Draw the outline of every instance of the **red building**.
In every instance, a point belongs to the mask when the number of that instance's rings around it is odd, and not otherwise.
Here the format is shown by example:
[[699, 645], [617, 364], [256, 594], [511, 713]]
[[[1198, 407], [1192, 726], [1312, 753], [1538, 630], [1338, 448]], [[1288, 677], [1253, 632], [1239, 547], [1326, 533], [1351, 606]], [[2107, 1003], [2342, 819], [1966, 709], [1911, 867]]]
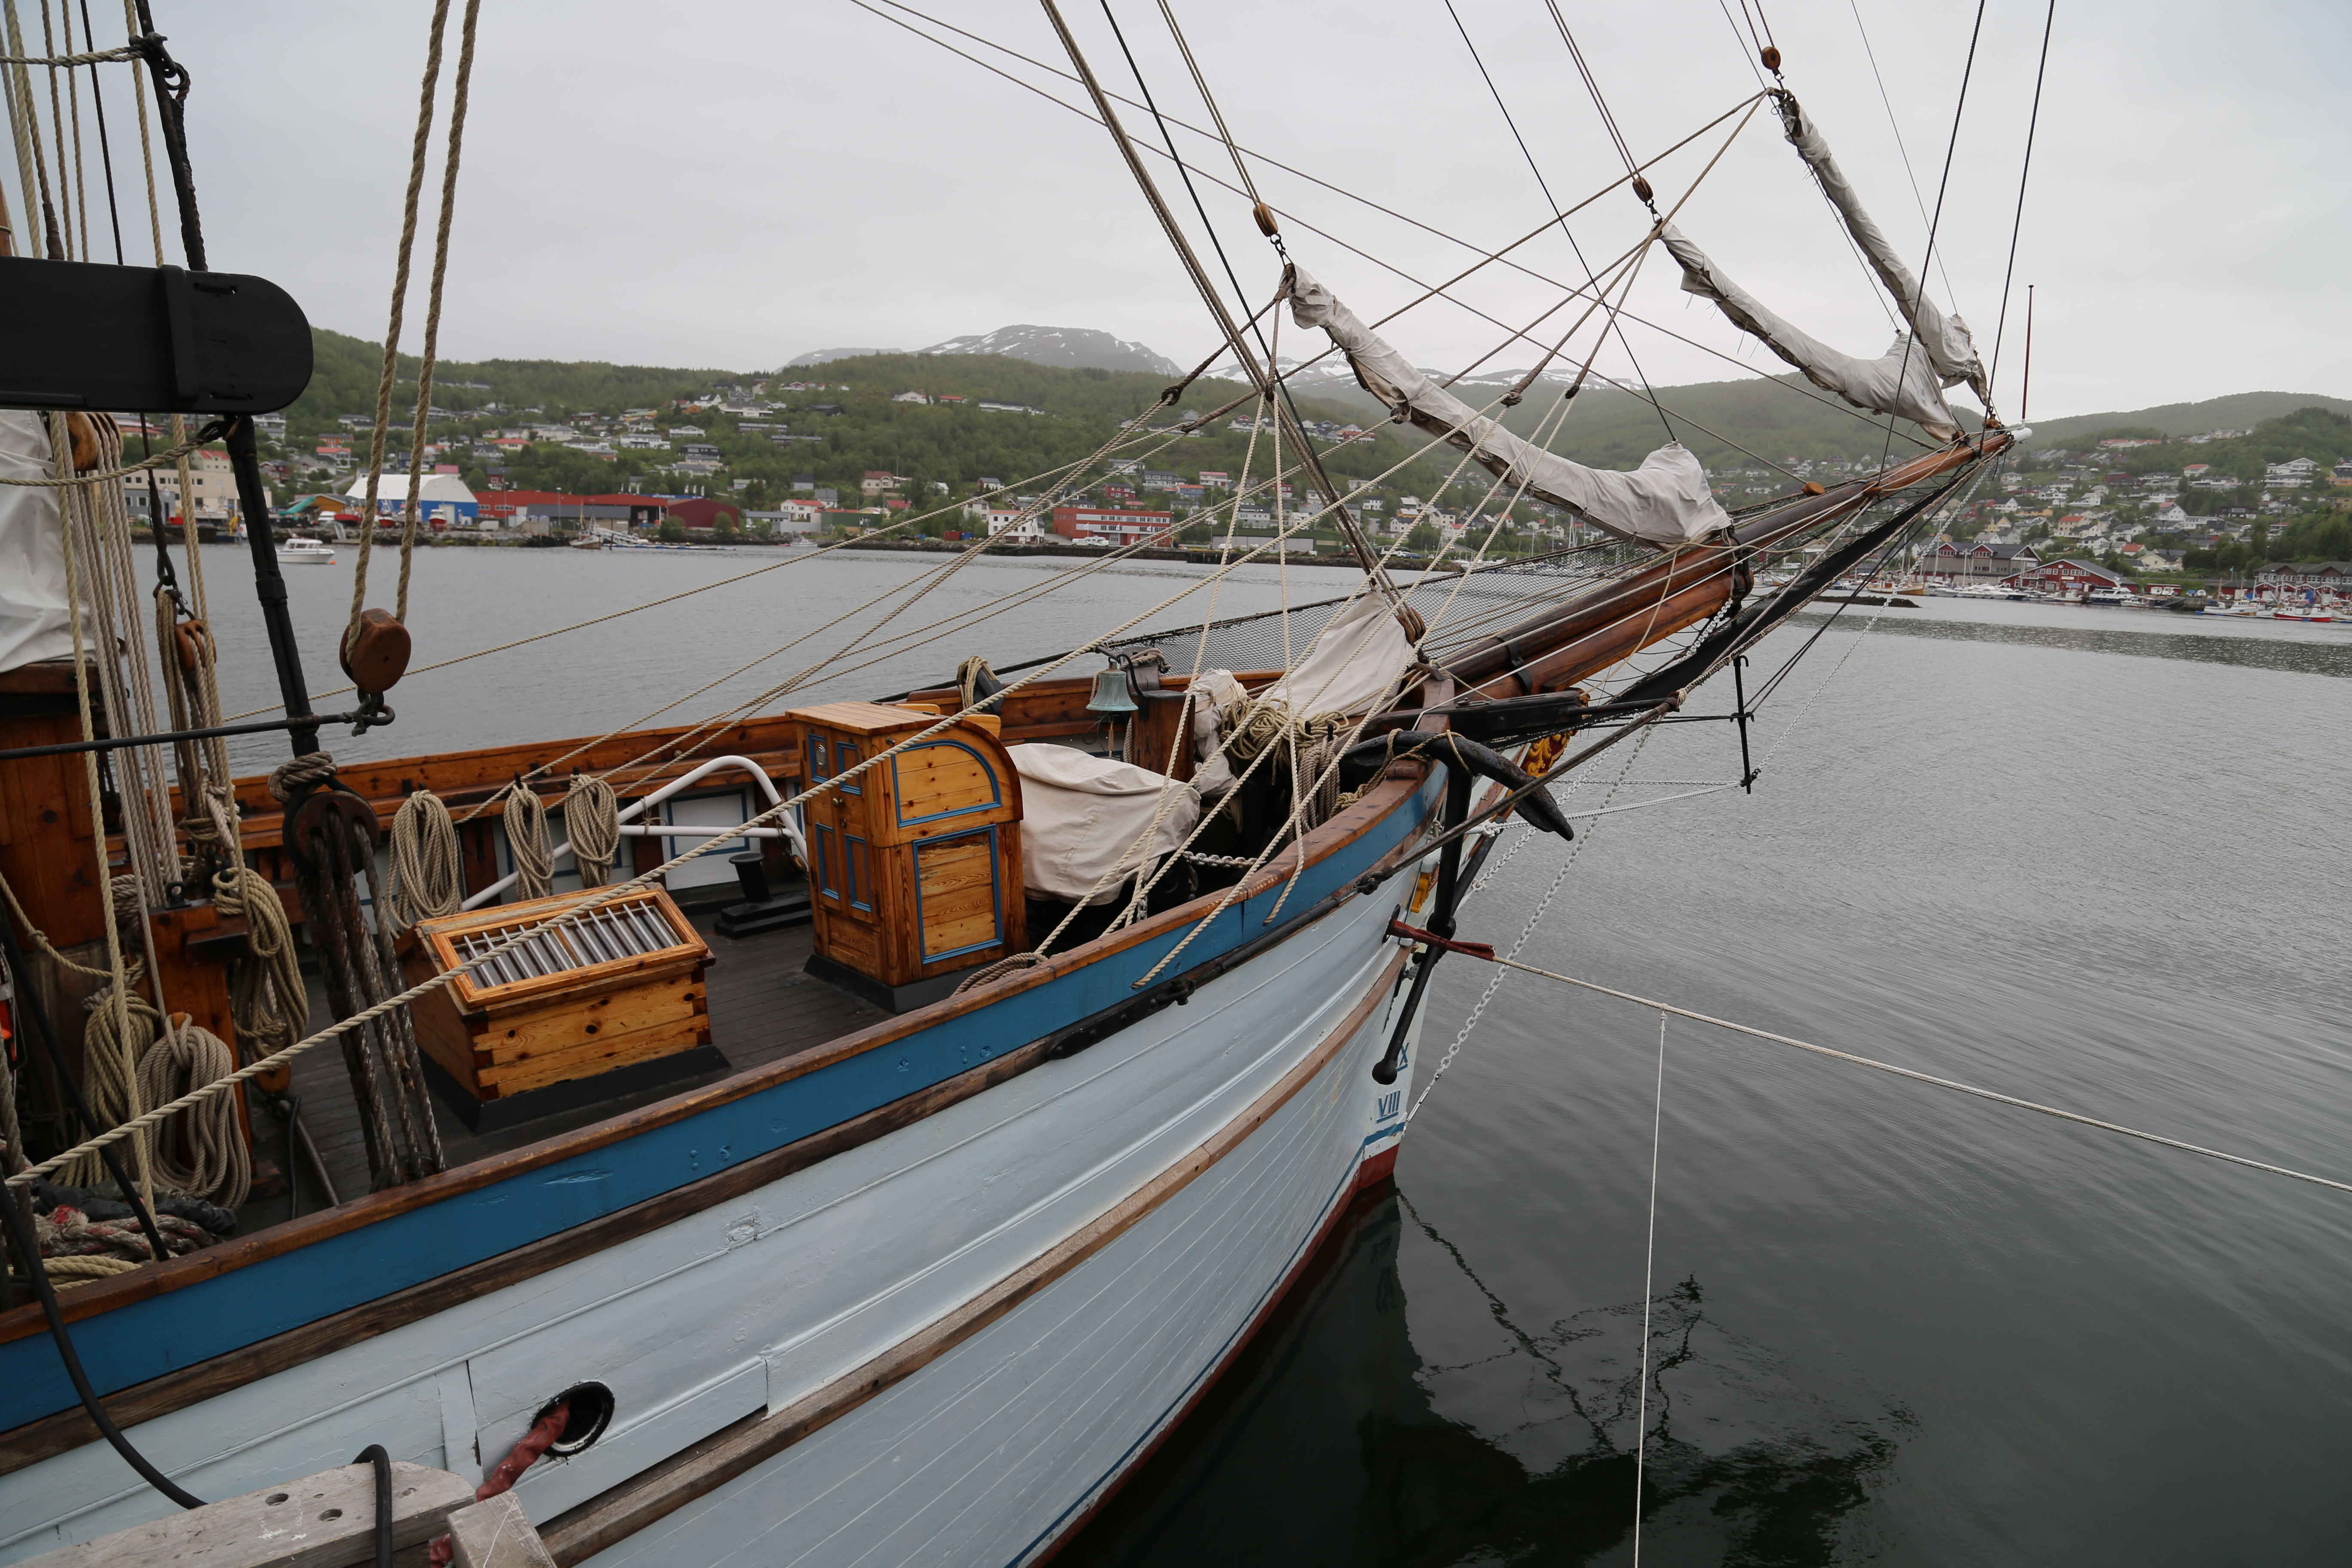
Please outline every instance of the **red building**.
[[676, 520], [689, 531], [714, 531], [723, 524], [728, 531], [742, 532], [743, 523], [741, 510], [731, 502], [704, 497], [671, 502], [666, 507], [665, 521]]
[[2094, 590], [2118, 587], [2136, 594], [2143, 591], [2129, 576], [2091, 562], [2065, 559], [2039, 564], [2002, 580], [2002, 586], [2051, 594], [2079, 594]]
[[1113, 545], [1125, 545], [1140, 540], [1173, 542], [1172, 515], [1167, 512], [1091, 507], [1059, 507], [1051, 513], [1054, 532], [1071, 539], [1099, 538]]
[[534, 517], [577, 525], [647, 526], [659, 521], [669, 503], [664, 497], [630, 493], [587, 495], [515, 489], [487, 490], [478, 497], [480, 514], [506, 526], [518, 511], [527, 510]]

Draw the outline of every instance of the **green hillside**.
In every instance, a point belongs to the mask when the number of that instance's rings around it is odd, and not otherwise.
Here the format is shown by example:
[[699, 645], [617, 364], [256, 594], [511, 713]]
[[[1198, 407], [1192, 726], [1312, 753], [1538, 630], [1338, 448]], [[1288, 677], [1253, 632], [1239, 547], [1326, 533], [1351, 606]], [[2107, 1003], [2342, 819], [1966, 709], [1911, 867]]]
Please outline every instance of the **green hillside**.
[[[668, 426], [673, 403], [763, 379], [792, 435], [824, 438], [784, 443], [710, 411], [690, 416], [727, 460], [721, 481], [752, 480], [741, 500], [771, 504], [799, 473], [853, 495], [864, 472], [880, 468], [964, 493], [982, 477], [1014, 482], [1087, 455], [1160, 394], [1164, 380], [1150, 374], [1044, 365], [999, 355], [877, 353], [776, 372], [530, 360], [443, 361], [434, 400], [453, 417], [432, 433], [450, 442], [503, 426], [651, 406]], [[1717, 471], [1826, 461], [1874, 461], [1889, 447], [1884, 426], [1789, 375], [1660, 387], [1665, 419], [1642, 397], [1605, 385], [1588, 387], [1548, 442], [1555, 452], [1599, 468], [1633, 468], [1672, 432]], [[2338, 432], [2352, 401], [2263, 391], [2125, 413], [2086, 415], [2037, 425], [2032, 445], [2042, 452], [2095, 448], [2100, 436], [2175, 437], [2262, 425], [2257, 436], [2197, 445], [2125, 448], [2100, 460], [2129, 472], [2175, 471], [2191, 460], [2252, 480], [2263, 463], [2306, 456], [2331, 464], [2352, 450]], [[341, 416], [372, 414], [381, 349], [357, 337], [315, 329], [315, 378], [289, 413], [290, 449], [302, 453]], [[675, 489], [679, 481], [658, 471], [676, 453], [626, 449], [604, 458], [544, 444], [500, 462], [516, 488]], [[1370, 397], [1345, 382], [1326, 384], [1298, 400], [1307, 418], [1360, 423], [1376, 437], [1326, 458], [1335, 478], [1369, 480], [1403, 459], [1426, 438], [1391, 422]], [[1199, 436], [1174, 441], [1146, 460], [1188, 477], [1204, 468], [1239, 472], [1248, 439], [1222, 418]], [[1443, 451], [1412, 460], [1380, 487], [1391, 494], [1434, 495], [1454, 456]], [[1558, 388], [1545, 387], [1506, 414], [1507, 426], [1524, 436], [1558, 408]], [[1206, 411], [1244, 393], [1238, 382], [1202, 379], [1186, 392], [1184, 408]], [[404, 355], [393, 425], [404, 426], [413, 408], [416, 359]], [[909, 390], [963, 397], [962, 405], [897, 403], [893, 397]], [[982, 400], [1034, 407], [1044, 417], [978, 410]], [[1474, 406], [1487, 404], [1500, 388], [1465, 385], [1458, 390]], [[475, 456], [462, 464], [470, 481], [482, 482], [492, 459]], [[821, 384], [823, 390], [781, 391], [794, 380]], [[1895, 456], [1919, 449], [1897, 438]]]
[[[745, 378], [739, 373], [719, 370], [615, 365], [603, 363], [534, 360], [441, 361], [436, 364], [435, 405], [453, 411], [477, 409], [494, 401], [509, 411], [541, 405], [555, 418], [574, 410], [653, 405]], [[334, 428], [338, 416], [373, 413], [383, 352], [380, 344], [313, 326], [314, 370], [310, 385], [288, 410], [289, 433], [299, 437]], [[419, 357], [401, 354], [391, 423], [404, 426], [414, 414]]]
[[[854, 498], [866, 471], [883, 470], [963, 495], [983, 478], [1013, 483], [1088, 456], [1161, 395], [1166, 378], [1146, 374], [1045, 366], [1000, 356], [880, 353], [775, 373], [525, 361], [444, 362], [437, 367], [434, 403], [451, 416], [430, 427], [433, 439], [458, 447], [501, 427], [652, 406], [661, 425], [691, 424], [726, 462], [706, 483], [756, 508], [782, 499], [798, 474]], [[602, 492], [635, 481], [648, 492], [672, 491], [688, 481], [661, 471], [677, 451], [627, 448], [602, 457], [544, 442], [501, 459], [469, 455], [459, 462], [467, 483], [480, 488], [497, 465], [511, 488]], [[289, 413], [289, 450], [304, 453], [344, 415], [372, 414], [381, 348], [344, 334], [318, 331], [314, 382]], [[1371, 440], [1325, 456], [1335, 479], [1370, 479], [1403, 461], [1383, 487], [1399, 492], [1435, 489], [1444, 472], [1425, 459], [1405, 460], [1418, 442], [1382, 423]], [[1192, 476], [1203, 469], [1241, 472], [1250, 439], [1223, 418], [1191, 437], [1164, 436], [1126, 449], [1152, 467]], [[765, 380], [770, 429], [739, 429], [739, 418], [711, 410], [677, 414], [673, 403]], [[1181, 407], [1153, 421], [1172, 426], [1184, 409], [1206, 413], [1245, 393], [1243, 384], [1205, 379], [1189, 388]], [[1298, 400], [1305, 418], [1346, 423], [1358, 417], [1346, 405], [1310, 397]], [[414, 410], [414, 380], [400, 386], [392, 425], [404, 426]], [[963, 397], [961, 405], [895, 402], [908, 390]], [[1039, 414], [980, 410], [981, 401], [1024, 405]], [[1266, 472], [1272, 449], [1262, 441], [1255, 471]], [[404, 451], [408, 438], [395, 428], [391, 447]], [[402, 366], [413, 377], [416, 361], [404, 355]]]
[[[2326, 470], [2352, 454], [2352, 414], [2313, 405], [2260, 423], [2246, 436], [2206, 441], [2179, 440], [2119, 448], [2101, 448], [2089, 440], [2071, 450], [2103, 472], [2181, 475], [2189, 465], [2205, 465], [2207, 479], [2232, 479], [2250, 490], [2260, 489], [2268, 466], [2306, 458]], [[2200, 498], [2190, 493], [2182, 501], [2193, 511]], [[2145, 434], [2132, 430], [2131, 435], [2145, 439]]]
[[2028, 445], [2046, 447], [2091, 444], [2100, 436], [2119, 434], [2178, 437], [2200, 435], [2218, 429], [2250, 429], [2263, 422], [2310, 407], [2326, 408], [2340, 414], [2352, 414], [2352, 401], [2312, 394], [2250, 392], [2189, 403], [2180, 403], [2126, 412], [2097, 414], [2032, 422], [2034, 433]]

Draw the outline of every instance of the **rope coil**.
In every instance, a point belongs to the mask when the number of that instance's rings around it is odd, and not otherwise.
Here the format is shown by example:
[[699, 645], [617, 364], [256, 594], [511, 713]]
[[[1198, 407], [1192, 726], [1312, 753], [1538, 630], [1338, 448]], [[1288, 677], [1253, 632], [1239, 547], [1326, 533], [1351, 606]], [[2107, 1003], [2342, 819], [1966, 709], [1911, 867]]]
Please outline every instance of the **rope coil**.
[[554, 858], [545, 805], [533, 790], [518, 785], [510, 787], [504, 807], [504, 826], [516, 871], [518, 894], [524, 900], [545, 898], [551, 893]]
[[461, 850], [456, 826], [445, 804], [431, 790], [420, 790], [404, 800], [389, 827], [394, 924], [405, 931], [425, 919], [445, 917], [458, 911], [464, 896]]
[[618, 797], [611, 784], [602, 777], [583, 774], [573, 777], [564, 801], [564, 820], [574, 862], [583, 887], [600, 886], [606, 882], [618, 854], [620, 837]]

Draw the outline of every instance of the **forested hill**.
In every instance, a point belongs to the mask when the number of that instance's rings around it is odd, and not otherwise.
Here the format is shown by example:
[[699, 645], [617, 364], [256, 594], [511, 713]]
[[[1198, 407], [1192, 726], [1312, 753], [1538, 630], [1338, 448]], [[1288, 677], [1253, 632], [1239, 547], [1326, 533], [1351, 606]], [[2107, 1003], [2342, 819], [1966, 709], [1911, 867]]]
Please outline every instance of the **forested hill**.
[[[651, 407], [669, 425], [673, 404], [760, 382], [792, 434], [824, 440], [787, 442], [738, 429], [734, 418], [710, 410], [690, 416], [724, 451], [730, 479], [758, 479], [772, 493], [795, 472], [853, 490], [865, 469], [884, 469], [961, 488], [983, 476], [1013, 481], [1082, 457], [1160, 395], [1166, 378], [1151, 374], [1039, 364], [998, 354], [865, 353], [803, 369], [752, 371], [531, 360], [443, 361], [436, 369], [436, 405], [454, 416], [440, 439], [510, 425]], [[1717, 471], [1801, 460], [1871, 460], [1919, 448], [1792, 375], [1658, 387], [1656, 403], [1609, 385], [1589, 385], [1545, 438], [1551, 450], [1596, 467], [1630, 468], [1673, 434]], [[2194, 447], [2136, 447], [2116, 467], [2168, 472], [2187, 461], [2210, 461], [2226, 471], [2304, 455], [2332, 462], [2347, 453], [2327, 448], [2352, 401], [2299, 395], [2256, 393], [2133, 412], [2078, 416], [2037, 426], [2034, 446], [2093, 447], [2101, 436], [2175, 437], [2263, 423], [2262, 435]], [[344, 416], [373, 414], [381, 349], [362, 339], [314, 329], [315, 378], [288, 415], [297, 451]], [[1330, 381], [1297, 400], [1307, 418], [1360, 423], [1377, 437], [1331, 456], [1339, 478], [1370, 479], [1405, 459], [1426, 437], [1389, 422], [1373, 400], [1346, 382]], [[670, 459], [659, 451], [624, 451], [605, 460], [545, 444], [507, 462], [517, 484], [601, 489], [655, 472]], [[1202, 468], [1238, 471], [1248, 438], [1221, 419], [1200, 437], [1181, 440], [1148, 460], [1189, 477]], [[1433, 494], [1454, 455], [1442, 451], [1408, 462], [1380, 487], [1394, 493]], [[1559, 409], [1559, 384], [1546, 382], [1505, 417], [1523, 436]], [[1244, 393], [1238, 382], [1203, 379], [1186, 391], [1181, 408], [1206, 412]], [[404, 427], [413, 411], [416, 359], [404, 354], [392, 424]], [[1486, 374], [1455, 389], [1474, 406], [1491, 405], [1508, 381]], [[945, 405], [894, 402], [909, 390], [964, 399]], [[1041, 416], [979, 410], [982, 401], [1035, 408]], [[2338, 424], [2277, 418], [2305, 409], [2332, 413]]]
[[[708, 392], [713, 384], [744, 380], [741, 373], [723, 370], [616, 365], [604, 363], [500, 359], [479, 362], [440, 361], [436, 363], [435, 405], [454, 411], [478, 409], [494, 401], [508, 411], [538, 405], [550, 410], [599, 410], [661, 405], [672, 399]], [[287, 413], [297, 434], [332, 428], [341, 415], [373, 414], [381, 371], [382, 345], [329, 330], [313, 327], [314, 371], [310, 385]], [[398, 361], [402, 385], [394, 389], [393, 424], [406, 424], [413, 415], [420, 358], [404, 353]]]
[[[2209, 439], [2162, 439], [2147, 427], [2096, 428], [2074, 448], [2103, 470], [2140, 475], [2180, 475], [2191, 465], [2205, 465], [2210, 481], [2229, 478], [2250, 489], [2260, 489], [2269, 467], [2305, 458], [2325, 470], [2352, 455], [2352, 414], [2314, 405], [2263, 421], [2242, 436]], [[2139, 444], [2120, 447], [2101, 447], [2095, 443], [2102, 438], [2136, 440]]]
[[2053, 420], [2034, 420], [2031, 447], [2085, 447], [2105, 437], [2188, 437], [2222, 429], [2252, 429], [2264, 421], [2314, 407], [2352, 416], [2352, 401], [2314, 394], [2250, 392], [2189, 403], [2172, 404], [2132, 411], [2080, 416]]

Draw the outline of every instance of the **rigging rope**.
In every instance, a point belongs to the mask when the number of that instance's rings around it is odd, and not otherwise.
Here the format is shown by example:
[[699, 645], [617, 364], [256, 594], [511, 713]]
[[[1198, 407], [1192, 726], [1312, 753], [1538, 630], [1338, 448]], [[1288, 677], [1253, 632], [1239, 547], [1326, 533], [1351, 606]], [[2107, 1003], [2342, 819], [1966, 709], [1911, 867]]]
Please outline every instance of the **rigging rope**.
[[[1438, 296], [1493, 325], [1512, 330], [1496, 317], [1444, 291], [1486, 265], [1498, 263], [1551, 287], [1570, 289], [1573, 287], [1511, 258], [1509, 253], [1551, 229], [1553, 224], [1614, 192], [1623, 182], [1614, 181], [1562, 213], [1553, 215], [1511, 245], [1484, 254], [1479, 261], [1446, 283], [1435, 286], [1291, 212], [1280, 214], [1286, 220], [1427, 292], [1370, 324], [1375, 330], [1404, 310]], [[1749, 361], [1693, 339], [1626, 309], [1622, 317], [1690, 347], [1877, 430], [1879, 423], [1870, 416], [1795, 382], [1772, 375]], [[1099, 117], [876, 7], [869, 0], [850, 0], [852, 4], [1071, 113], [1100, 125]], [[1248, 156], [1457, 246], [1476, 251], [1476, 244], [1256, 151], [1244, 148]], [[1076, 76], [894, 0], [880, 2], [1068, 81], [1078, 82]], [[1636, 168], [1648, 171], [1753, 101], [1746, 99]], [[1194, 174], [1239, 195], [1247, 192], [1195, 165], [1186, 164]], [[1168, 121], [1206, 138], [1212, 133], [1171, 115]], [[1284, 380], [1337, 351], [1328, 350], [1285, 374]], [[1897, 435], [1927, 450], [1936, 445], [1898, 430]], [[1106, 94], [1138, 110], [1146, 106], [1121, 94]], [[1137, 143], [1140, 149], [1165, 157], [1160, 149]], [[1543, 348], [1542, 342], [1528, 338], [1531, 347]]]
[[1724, 1019], [1551, 971], [1498, 957], [1493, 962], [1543, 978], [1610, 996], [1673, 1016], [1951, 1091], [2250, 1169], [2351, 1194], [2351, 1184], [2152, 1132]]
[[[418, 379], [418, 396], [413, 422], [410, 466], [403, 523], [395, 619], [406, 624], [415, 545], [420, 512], [424, 453], [426, 444], [447, 258], [476, 44], [479, 0], [468, 0], [461, 26], [461, 43], [446, 142], [446, 154]], [[375, 521], [372, 510], [362, 524], [372, 531]]]
[[[1981, 29], [1986, 0], [1979, 0], [1948, 146], [1948, 152], [1920, 275], [1921, 281], [1913, 283], [1920, 297], [1924, 297], [1926, 285], [1924, 279], [1928, 265], [1933, 262], [1958, 141]], [[1899, 386], [1907, 375], [1909, 362], [1916, 348], [1917, 331], [1904, 333], [1905, 351], [1895, 381]], [[1881, 468], [1885, 467], [1898, 416], [1890, 414], [1886, 423], [1887, 439], [1882, 447]], [[1903, 301], [1906, 321], [1916, 315], [1916, 299]], [[1989, 420], [1994, 412], [1989, 407], [1983, 412]]]
[[[87, 474], [75, 473], [65, 477], [36, 478], [0, 477], [0, 484], [28, 488], [67, 489], [114, 480], [171, 462], [181, 461], [191, 453], [226, 435], [234, 422], [229, 416], [208, 421], [195, 435], [178, 441], [171, 447], [139, 461]], [[188, 505], [184, 493], [182, 498], [184, 508]]]
[[[596, 890], [544, 921], [518, 930], [450, 970], [384, 997], [320, 1031], [205, 1087], [125, 1122], [8, 1178], [6, 1186], [21, 1189], [69, 1160], [134, 1136], [163, 1119], [232, 1089], [250, 1078], [278, 1069], [318, 1046], [367, 1025], [523, 944], [550, 931], [563, 931], [614, 900], [656, 885], [669, 873], [707, 855], [728, 840], [713, 837], [629, 880]], [[788, 796], [737, 826], [737, 833], [769, 824], [825, 789], [835, 789], [940, 734], [971, 715], [992, 706], [1087, 653], [1118, 641], [1129, 632], [1203, 586], [1196, 581], [1080, 646], [1022, 675], [999, 692], [941, 718], [816, 786]], [[1231, 570], [1256, 560], [1268, 546], [1261, 544], [1233, 563]]]
[[1662, 1129], [1664, 1080], [1667, 1036], [1666, 1015], [1660, 1014], [1646, 1229], [1641, 1353], [1639, 1360], [1640, 1383], [1637, 1407], [1635, 1485], [1632, 1539], [1633, 1568], [1639, 1568], [1643, 1509], [1643, 1497], [1646, 1469], [1647, 1410], [1655, 1247], [1655, 1228]]
[[[1262, 331], [1253, 321], [1245, 329], [1235, 322], [1157, 189], [1068, 29], [1053, 0], [1043, 0], [1048, 15], [1095, 102], [1100, 118], [1196, 285], [1212, 317], [1224, 331], [1244, 371], [1251, 379], [1277, 388], [1281, 396], [1275, 408], [1279, 421], [1290, 428], [1318, 489], [1329, 500], [1339, 531], [1379, 591], [1401, 621], [1411, 615], [1394, 584], [1378, 565], [1372, 551], [1339, 491], [1306, 440], [1301, 416]], [[1139, 89], [1236, 298], [1247, 298], [1192, 177], [1192, 170], [1177, 153], [1172, 138], [1108, 0], [1100, 0], [1100, 5]], [[1249, 355], [1243, 335], [1244, 329], [1255, 336], [1265, 361], [1262, 370]]]
[[[440, 72], [449, 0], [436, 0], [428, 31], [428, 47], [412, 146], [411, 166], [404, 201], [402, 229], [395, 254], [395, 270], [375, 402], [373, 441], [366, 481], [351, 607], [343, 640], [346, 647], [357, 637], [365, 603], [368, 574], [378, 520], [378, 503], [402, 328], [438, 77]], [[412, 429], [412, 447], [421, 447], [425, 431]]]
[[[2038, 118], [2054, 18], [2055, 0], [2049, 0], [2036, 76], [2036, 82], [2019, 184], [2019, 193], [2004, 276], [2004, 282], [1993, 353], [1987, 377], [1988, 387], [1995, 386], [2010, 300], [2033, 146], [2038, 127]], [[2023, 404], [2021, 398], [2020, 419], [2023, 418]]]

